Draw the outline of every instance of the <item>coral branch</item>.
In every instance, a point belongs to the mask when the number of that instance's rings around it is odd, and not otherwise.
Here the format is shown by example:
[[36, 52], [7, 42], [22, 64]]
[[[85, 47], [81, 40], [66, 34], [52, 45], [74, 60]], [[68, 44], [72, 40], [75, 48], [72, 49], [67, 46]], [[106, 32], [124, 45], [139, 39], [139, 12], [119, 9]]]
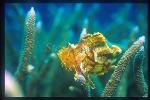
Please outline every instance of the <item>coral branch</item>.
[[142, 96], [148, 94], [148, 87], [145, 81], [142, 68], [144, 55], [144, 46], [142, 46], [139, 51], [135, 56], [134, 59], [134, 63], [133, 64], [135, 65], [133, 65], [135, 72], [135, 74], [136, 84], [139, 91], [142, 95]]
[[87, 92], [87, 96], [90, 97], [92, 97], [91, 89], [89, 85], [88, 84], [85, 88], [86, 92]]
[[143, 44], [145, 41], [145, 36], [140, 37], [136, 42], [133, 43], [133, 44], [124, 54], [120, 60], [117, 65], [117, 67], [111, 77], [106, 85], [106, 86], [103, 92], [102, 96], [113, 96], [113, 94], [114, 94], [117, 87], [121, 79], [121, 77], [123, 73], [124, 72], [126, 67], [130, 61], [132, 57], [136, 54], [139, 49]]
[[46, 59], [44, 64], [42, 66], [40, 71], [35, 72], [31, 74], [31, 78], [29, 84], [28, 82], [27, 92], [27, 96], [33, 96], [34, 94], [34, 92], [33, 92], [39, 83], [37, 82], [39, 82], [45, 78], [49, 72], [50, 70], [48, 69], [52, 68], [50, 66], [52, 63], [52, 61], [53, 63], [56, 58], [56, 54], [55, 53], [51, 53], [51, 55], [50, 53], [47, 59]]
[[18, 81], [21, 82], [24, 80], [26, 75], [27, 75], [28, 71], [28, 65], [29, 65], [32, 58], [33, 50], [34, 46], [35, 32], [35, 12], [33, 6], [29, 12], [28, 12], [26, 21], [25, 26], [26, 30], [25, 28], [26, 33], [25, 40], [24, 48], [23, 48], [19, 63], [18, 70], [17, 68], [16, 76]]

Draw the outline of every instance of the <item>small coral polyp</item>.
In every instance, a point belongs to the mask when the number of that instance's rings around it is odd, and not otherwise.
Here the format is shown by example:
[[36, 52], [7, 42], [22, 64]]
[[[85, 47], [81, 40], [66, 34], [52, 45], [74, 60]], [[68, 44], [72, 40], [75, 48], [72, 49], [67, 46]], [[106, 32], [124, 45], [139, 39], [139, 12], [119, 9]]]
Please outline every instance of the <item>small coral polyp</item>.
[[115, 65], [116, 59], [121, 52], [121, 50], [118, 46], [114, 45], [113, 45], [110, 47], [107, 45], [105, 37], [100, 33], [98, 31], [97, 33], [91, 34], [87, 34], [81, 39], [79, 43], [75, 45], [69, 43], [68, 47], [64, 48], [63, 48], [58, 52], [58, 56], [60, 59], [63, 65], [65, 65], [65, 68], [69, 70], [70, 71], [74, 71], [74, 79], [82, 84], [88, 84], [92, 87], [90, 88], [95, 88], [94, 84], [93, 83], [90, 79], [89, 76], [90, 74], [103, 75], [109, 71], [115, 68]]

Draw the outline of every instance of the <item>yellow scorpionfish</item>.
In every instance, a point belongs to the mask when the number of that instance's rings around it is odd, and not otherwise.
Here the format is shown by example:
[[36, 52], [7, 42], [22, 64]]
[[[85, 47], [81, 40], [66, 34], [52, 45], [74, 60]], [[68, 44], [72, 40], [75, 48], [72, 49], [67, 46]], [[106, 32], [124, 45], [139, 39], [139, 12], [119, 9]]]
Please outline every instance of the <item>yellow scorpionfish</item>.
[[86, 35], [82, 38], [81, 39], [79, 43], [75, 45], [69, 43], [68, 47], [64, 48], [63, 48], [58, 52], [58, 56], [61, 61], [62, 64], [66, 66], [64, 67], [69, 70], [74, 72], [74, 79], [79, 82], [83, 85], [90, 85], [93, 90], [95, 87], [93, 83], [90, 79], [89, 76], [90, 74], [103, 75], [107, 72], [115, 68], [116, 67], [114, 64], [116, 61], [116, 59], [121, 52], [121, 50], [118, 46], [114, 45], [113, 45], [110, 47], [107, 45], [105, 37], [100, 33], [98, 31], [97, 33], [91, 34], [84, 34]]

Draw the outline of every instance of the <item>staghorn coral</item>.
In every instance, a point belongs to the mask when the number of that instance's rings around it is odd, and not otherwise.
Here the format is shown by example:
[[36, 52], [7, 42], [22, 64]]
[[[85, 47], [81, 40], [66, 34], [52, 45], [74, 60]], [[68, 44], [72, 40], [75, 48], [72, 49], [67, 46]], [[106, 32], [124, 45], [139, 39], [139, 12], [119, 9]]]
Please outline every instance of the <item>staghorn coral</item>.
[[92, 94], [91, 89], [89, 85], [88, 84], [85, 88], [86, 92], [87, 92], [87, 96], [90, 97], [92, 97]]
[[121, 78], [122, 75], [126, 68], [126, 67], [131, 59], [137, 52], [141, 46], [142, 46], [145, 41], [145, 37], [143, 36], [142, 36], [135, 42], [134, 42], [132, 46], [127, 50], [119, 61], [117, 65], [117, 67], [111, 76], [111, 77], [106, 85], [106, 86], [103, 92], [102, 96], [113, 96], [113, 94], [114, 94], [119, 82], [120, 82]]
[[65, 68], [75, 72], [75, 74], [74, 79], [80, 82], [83, 84], [89, 83], [91, 86], [91, 88], [95, 88], [94, 84], [92, 82], [89, 77], [89, 74], [103, 75], [110, 70], [115, 68], [114, 62], [116, 61], [116, 57], [121, 53], [121, 49], [118, 47], [114, 45], [113, 44], [110, 48], [107, 44], [105, 38], [101, 33], [98, 32], [93, 34], [85, 34], [77, 45], [71, 44], [69, 42], [69, 47], [65, 48], [63, 48], [58, 52], [58, 56], [63, 64], [65, 65]]
[[[128, 87], [127, 89], [128, 85], [128, 81], [125, 81], [129, 79], [127, 78], [131, 76], [129, 72], [131, 71], [131, 68], [129, 67], [128, 66], [130, 66], [132, 62], [129, 62], [129, 63], [127, 67], [126, 66], [126, 71], [125, 69], [123, 76], [122, 74], [121, 82], [120, 82], [116, 91], [116, 95], [122, 97], [126, 97], [127, 93], [128, 93], [127, 91]], [[139, 31], [139, 27], [137, 26], [135, 26], [132, 28], [131, 29], [129, 37], [128, 44], [127, 48], [128, 48], [132, 45], [135, 40], [136, 42], [136, 38]], [[119, 92], [122, 91], [124, 92]]]
[[36, 88], [38, 84], [38, 82], [42, 80], [44, 76], [45, 77], [48, 73], [48, 72], [51, 67], [49, 65], [54, 61], [52, 60], [56, 60], [56, 54], [54, 53], [50, 53], [48, 57], [45, 61], [44, 65], [42, 65], [42, 69], [37, 72], [31, 73], [30, 82], [29, 80], [27, 91], [27, 96], [33, 96], [34, 94], [34, 92], [33, 92]]
[[142, 96], [147, 96], [148, 92], [148, 87], [145, 81], [143, 73], [143, 67], [142, 69], [143, 64], [144, 54], [144, 46], [141, 46], [141, 47], [137, 54], [135, 55], [134, 60], [133, 66], [135, 71], [135, 75], [136, 83], [138, 89]]
[[33, 53], [34, 44], [35, 34], [35, 12], [33, 7], [32, 6], [29, 12], [28, 12], [25, 24], [25, 29], [26, 33], [25, 38], [25, 42], [24, 47], [21, 54], [19, 65], [17, 70], [16, 75], [18, 81], [21, 82], [25, 79], [26, 76], [29, 71], [28, 69], [30, 69], [29, 67], [31, 59], [32, 59]]

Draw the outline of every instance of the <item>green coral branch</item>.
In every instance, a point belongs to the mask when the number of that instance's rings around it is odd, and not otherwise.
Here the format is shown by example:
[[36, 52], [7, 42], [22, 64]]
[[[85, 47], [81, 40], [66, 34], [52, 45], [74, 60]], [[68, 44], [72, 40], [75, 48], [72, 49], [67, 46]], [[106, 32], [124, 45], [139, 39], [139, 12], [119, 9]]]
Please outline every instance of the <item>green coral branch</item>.
[[143, 44], [145, 41], [145, 37], [143, 36], [141, 37], [135, 42], [133, 44], [124, 54], [120, 60], [117, 65], [117, 67], [114, 72], [111, 76], [111, 77], [106, 85], [106, 86], [103, 92], [102, 96], [107, 96], [109, 97], [114, 95], [112, 94], [114, 94], [117, 87], [120, 81], [124, 71], [125, 71], [126, 67], [130, 61], [132, 57], [136, 54], [139, 49]]
[[[116, 94], [117, 97], [126, 97], [127, 95], [127, 91], [128, 87], [127, 89], [128, 85], [128, 80], [127, 82], [128, 78], [130, 67], [127, 67], [131, 64], [127, 64], [129, 65], [126, 67], [126, 69], [123, 74], [120, 82], [117, 89]], [[131, 63], [131, 62], [130, 61], [130, 63]], [[121, 91], [121, 92], [120, 93], [120, 91]]]
[[[128, 67], [130, 65], [131, 65], [132, 62], [131, 61], [128, 65], [122, 77], [121, 81], [116, 92], [116, 95], [119, 97], [126, 97], [127, 95], [127, 91], [128, 81], [127, 80], [129, 79], [126, 79], [130, 76], [129, 71], [130, 73], [130, 67]], [[139, 27], [137, 26], [133, 26], [132, 30], [131, 30], [128, 42], [127, 48], [128, 48], [133, 44], [136, 39], [137, 35], [139, 32]], [[121, 91], [123, 92], [120, 92]]]
[[87, 96], [90, 97], [92, 97], [91, 88], [88, 84], [85, 88], [86, 92], [87, 92]]
[[33, 92], [39, 84], [41, 81], [41, 79], [42, 81], [44, 77], [45, 78], [48, 74], [52, 66], [51, 67], [52, 63], [52, 61], [53, 63], [56, 57], [56, 54], [54, 53], [50, 53], [48, 57], [45, 61], [46, 62], [42, 65], [40, 70], [33, 73], [31, 73], [31, 77], [29, 83], [28, 82], [27, 92], [27, 96], [34, 96], [35, 93]]
[[143, 97], [145, 94], [145, 97], [147, 93], [148, 95], [148, 87], [145, 81], [143, 72], [142, 68], [144, 56], [144, 46], [142, 46], [137, 54], [135, 55], [134, 59], [134, 63], [133, 68], [134, 66], [135, 74], [136, 84], [139, 91], [142, 95]]
[[31, 58], [32, 60], [33, 52], [35, 37], [35, 12], [33, 7], [32, 7], [29, 12], [28, 12], [26, 21], [25, 25], [25, 29], [26, 33], [25, 40], [24, 49], [23, 47], [22, 53], [20, 57], [19, 65], [16, 73], [16, 77], [19, 82], [22, 82], [25, 78], [25, 77], [29, 71], [29, 68], [28, 68], [30, 64]]

